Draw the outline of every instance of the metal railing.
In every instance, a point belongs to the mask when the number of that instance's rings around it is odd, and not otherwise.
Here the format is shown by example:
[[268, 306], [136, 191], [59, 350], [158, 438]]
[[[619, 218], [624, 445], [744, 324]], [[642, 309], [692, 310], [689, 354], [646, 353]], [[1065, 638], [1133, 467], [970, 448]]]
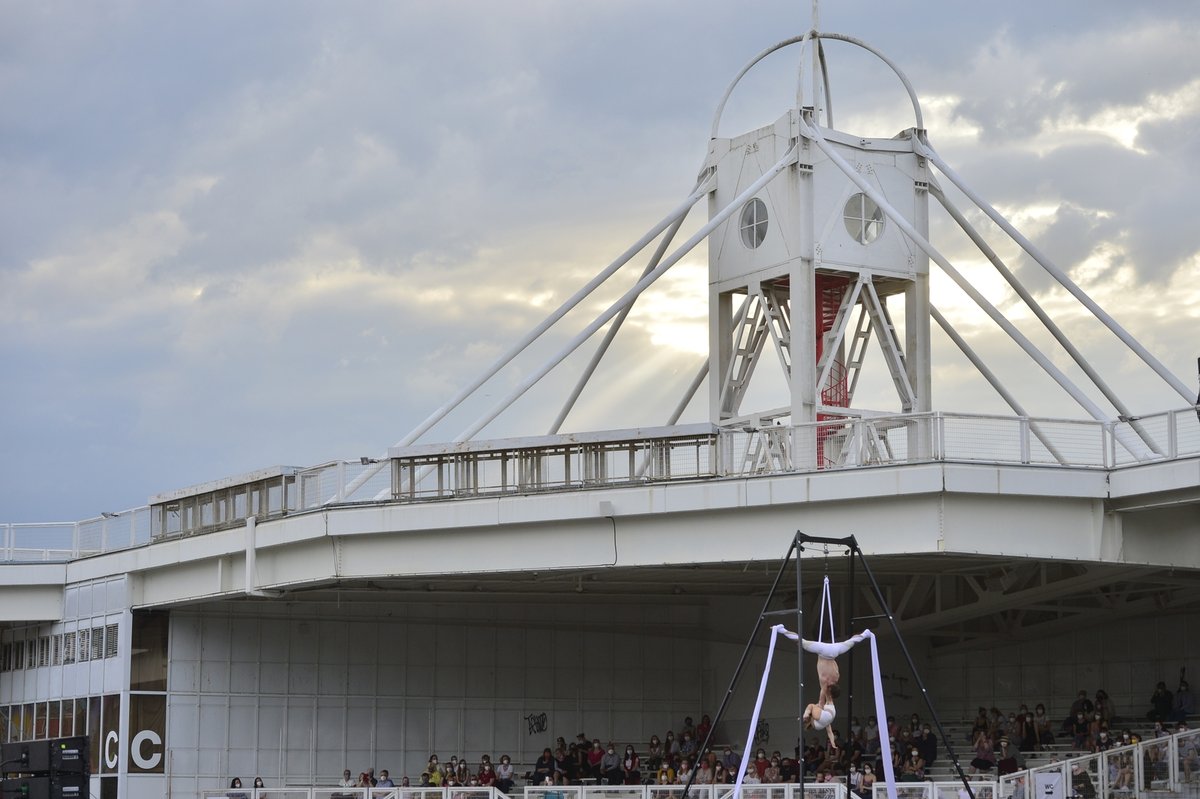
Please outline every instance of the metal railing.
[[[224, 788], [203, 790], [200, 794], [201, 799], [510, 799], [507, 795], [493, 788], [473, 787], [426, 788], [395, 787], [381, 788], [357, 788], [286, 786], [279, 788]], [[635, 785], [631, 786], [532, 786], [524, 788], [523, 799], [682, 799], [685, 785]], [[796, 784], [743, 785], [743, 799], [801, 799], [800, 785]], [[839, 783], [805, 784], [803, 799], [848, 799], [846, 785]], [[731, 799], [735, 786], [695, 784], [688, 791], [688, 799]], [[979, 799], [994, 799], [993, 795]]]
[[1104, 797], [1121, 797], [1137, 799], [1150, 792], [1179, 792], [1194, 776], [1200, 776], [1200, 730], [1191, 730], [1110, 749], [1099, 753], [1072, 757], [1001, 777], [999, 799], [1031, 799], [1046, 795], [1050, 787], [1061, 786], [1060, 796], [1073, 796], [1079, 799], [1100, 799]]
[[[371, 460], [336, 461], [294, 471], [285, 502], [254, 507], [259, 520], [318, 509], [330, 503], [415, 502], [564, 491], [638, 484], [815, 472], [929, 462], [957, 462], [1109, 469], [1144, 463], [1121, 442], [1150, 440], [1156, 461], [1200, 455], [1200, 407], [1190, 407], [1123, 421], [1105, 422], [941, 413], [837, 418], [804, 425], [726, 428], [698, 425], [606, 440], [603, 433], [510, 440], [483, 445], [459, 444], [420, 447], [394, 453], [383, 466]], [[152, 530], [153, 513], [162, 513], [166, 505], [154, 504], [77, 522], [0, 524], [0, 563], [57, 562], [144, 545], [169, 532]], [[211, 493], [215, 504], [228, 490], [230, 508], [237, 509], [237, 486]], [[373, 475], [347, 497], [345, 489], [369, 468]], [[240, 526], [243, 522], [233, 519], [199, 532]], [[196, 499], [198, 519], [203, 521], [206, 495]]]
[[[895, 787], [898, 799], [968, 799], [962, 781], [921, 781], [917, 782], [897, 782]], [[972, 780], [971, 789], [976, 799], [997, 799], [999, 786], [994, 782]], [[887, 799], [887, 785], [881, 780], [876, 780], [872, 788], [872, 799]], [[1033, 796], [1025, 799], [1035, 799]]]

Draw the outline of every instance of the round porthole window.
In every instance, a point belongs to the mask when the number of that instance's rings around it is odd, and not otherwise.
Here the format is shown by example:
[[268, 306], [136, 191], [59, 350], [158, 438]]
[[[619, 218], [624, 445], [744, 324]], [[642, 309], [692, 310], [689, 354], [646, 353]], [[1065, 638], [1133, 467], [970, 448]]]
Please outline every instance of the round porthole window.
[[844, 220], [847, 231], [853, 239], [861, 244], [869, 244], [878, 238], [883, 231], [884, 223], [884, 214], [878, 205], [863, 193], [858, 193], [851, 197], [846, 204], [844, 210]]
[[749, 248], [756, 248], [761, 245], [767, 232], [768, 218], [765, 204], [759, 198], [754, 198], [745, 204], [740, 215], [740, 232], [743, 243]]

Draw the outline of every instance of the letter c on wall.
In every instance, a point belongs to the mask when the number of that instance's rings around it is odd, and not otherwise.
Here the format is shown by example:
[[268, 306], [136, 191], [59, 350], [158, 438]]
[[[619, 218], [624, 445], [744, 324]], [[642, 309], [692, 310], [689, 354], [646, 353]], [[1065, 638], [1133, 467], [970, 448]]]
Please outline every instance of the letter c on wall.
[[[130, 755], [134, 763], [140, 768], [148, 770], [156, 768], [162, 761], [162, 739], [157, 732], [150, 730], [141, 730], [132, 740]], [[149, 756], [143, 756], [143, 747], [146, 743], [150, 743], [152, 746]]]
[[118, 755], [119, 741], [118, 732], [110, 730], [105, 737], [104, 752], [104, 761], [107, 768], [114, 769], [118, 766]]

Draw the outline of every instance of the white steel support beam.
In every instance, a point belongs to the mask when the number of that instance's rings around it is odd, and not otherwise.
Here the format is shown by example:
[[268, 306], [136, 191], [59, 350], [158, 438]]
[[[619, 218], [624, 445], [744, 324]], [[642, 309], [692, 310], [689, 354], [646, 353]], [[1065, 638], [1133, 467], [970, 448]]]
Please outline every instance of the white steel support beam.
[[[827, 142], [818, 129], [810, 125], [802, 118], [800, 122], [801, 131], [806, 138], [811, 138], [839, 169], [879, 206], [882, 211], [953, 280], [999, 326], [1090, 415], [1098, 421], [1111, 422], [1110, 418], [1043, 353], [993, 305], [923, 236], [868, 182]], [[1113, 433], [1123, 446], [1138, 460], [1148, 460], [1154, 455], [1140, 442], [1118, 426]]]
[[487, 413], [457, 436], [453, 441], [458, 442], [470, 439], [505, 410], [625, 307], [630, 304], [644, 291], [739, 209], [794, 162], [798, 151], [798, 146], [793, 145], [782, 158], [725, 207], [715, 215], [678, 249], [647, 274], [599, 316], [566, 344], [562, 349], [526, 378]]
[[[991, 386], [995, 389], [1014, 412], [1019, 416], [1028, 418], [1028, 414], [1020, 402], [1016, 399], [949, 322], [932, 304], [929, 310], [932, 317]], [[1061, 463], [1067, 463], [1065, 456], [1056, 448], [1049, 436], [1045, 436], [1036, 422], [1030, 422], [1030, 430], [1055, 458]]]
[[1115, 392], [1106, 382], [1027, 289], [1023, 285], [955, 205], [949, 201], [940, 187], [931, 182], [930, 191], [960, 227], [1047, 329], [1114, 407], [1123, 419], [1129, 419], [1133, 428], [1147, 445], [1157, 454], [1162, 455], [1161, 449]]
[[[547, 433], [552, 435], [558, 432], [588, 382], [633, 308], [632, 302], [618, 314], [609, 327], [606, 333], [551, 426]], [[672, 225], [662, 237], [655, 251], [641, 275], [645, 277], [658, 265], [687, 216], [686, 211]]]
[[966, 183], [937, 153], [924, 137], [918, 137], [917, 150], [935, 164], [942, 173], [1035, 260], [1144, 362], [1182, 397], [1189, 403], [1196, 401], [1192, 391], [1147, 350], [1063, 271], [1025, 237], [1005, 218], [972, 189]]
[[[590, 295], [593, 291], [678, 220], [685, 216], [696, 203], [707, 194], [712, 175], [705, 172], [685, 200], [668, 214], [617, 258], [502, 355], [485, 371], [440, 407], [393, 446], [405, 446], [414, 442], [458, 406], [571, 310]], [[365, 470], [332, 497], [326, 504], [338, 502], [351, 495], [386, 465], [386, 455], [380, 457], [380, 462]]]

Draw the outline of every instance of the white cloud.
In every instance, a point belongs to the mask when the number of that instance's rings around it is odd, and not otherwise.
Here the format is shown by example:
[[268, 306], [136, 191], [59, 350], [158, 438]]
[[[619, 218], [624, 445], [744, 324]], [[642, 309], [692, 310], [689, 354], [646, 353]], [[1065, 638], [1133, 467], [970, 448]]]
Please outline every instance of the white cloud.
[[[341, 9], [300, 1], [282, 17], [252, 3], [164, 8], [146, 2], [82, 7], [43, 5], [9, 9], [0, 62], [0, 357], [13, 379], [0, 416], [8, 463], [0, 477], [0, 507], [9, 518], [79, 517], [163, 490], [280, 461], [303, 463], [378, 451], [415, 425], [680, 200], [704, 154], [712, 108], [731, 75], [755, 52], [805, 26], [804, 11], [782, 1], [746, 9], [717, 3], [476, 2]], [[1200, 110], [1195, 14], [1175, 6], [1131, 12], [1127, 4], [1073, 2], [1036, 9], [935, 4], [936, 31], [904, 9], [854, 0], [822, 8], [826, 26], [866, 38], [897, 59], [917, 84], [934, 142], [957, 167], [1176, 367], [1191, 364], [1199, 249], [1186, 210], [1200, 153], [1193, 130]], [[569, 421], [573, 429], [661, 422], [706, 350], [707, 273], [701, 248], [638, 301], [622, 336]], [[840, 125], [867, 135], [890, 135], [913, 122], [898, 81], [870, 59], [830, 47]], [[450, 438], [633, 283], [624, 273], [567, 318], [433, 436]], [[724, 130], [772, 122], [794, 94], [794, 56], [774, 55], [733, 99]], [[1007, 244], [1000, 250], [1047, 304], [1135, 386], [1149, 385], [1057, 288]], [[594, 342], [486, 433], [541, 432]], [[1026, 368], [974, 310], [938, 279], [934, 298], [1002, 369]], [[949, 233], [937, 243], [1014, 319], [1029, 320], [990, 268]], [[940, 343], [938, 402], [994, 402]], [[32, 477], [67, 460], [96, 477], [66, 502]], [[703, 395], [686, 418], [704, 418]]]

